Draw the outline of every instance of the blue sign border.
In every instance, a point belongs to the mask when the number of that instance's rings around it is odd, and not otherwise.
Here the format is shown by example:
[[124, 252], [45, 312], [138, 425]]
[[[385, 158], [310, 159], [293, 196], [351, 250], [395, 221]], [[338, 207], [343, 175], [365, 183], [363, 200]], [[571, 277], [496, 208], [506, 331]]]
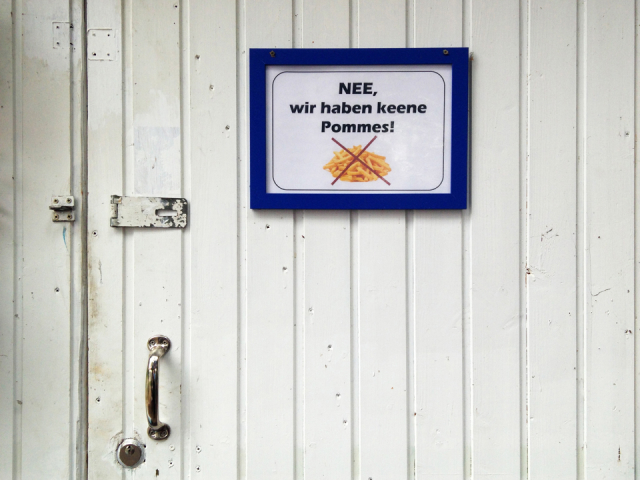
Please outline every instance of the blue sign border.
[[[468, 48], [420, 48], [400, 49], [250, 49], [250, 209], [467, 209], [467, 204], [469, 60]], [[266, 65], [413, 65], [452, 65], [451, 194], [427, 193], [388, 194], [384, 193], [350, 194], [311, 193], [266, 193], [267, 130], [266, 115]]]

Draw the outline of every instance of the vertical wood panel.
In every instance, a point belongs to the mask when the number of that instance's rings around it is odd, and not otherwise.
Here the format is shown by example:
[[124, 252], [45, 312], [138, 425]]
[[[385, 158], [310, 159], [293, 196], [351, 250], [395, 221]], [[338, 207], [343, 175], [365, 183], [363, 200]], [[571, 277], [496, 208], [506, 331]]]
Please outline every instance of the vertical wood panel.
[[632, 333], [634, 328], [634, 270], [632, 266], [634, 255], [634, 141], [633, 137], [634, 113], [635, 6], [632, 0], [614, 2], [589, 2], [586, 12], [586, 96], [585, 101], [586, 123], [586, 181], [585, 204], [587, 224], [585, 233], [586, 263], [585, 301], [586, 316], [586, 473], [589, 479], [620, 478], [634, 478], [634, 394], [633, 390], [634, 368], [634, 345]]
[[[70, 462], [71, 437], [69, 423], [76, 420], [71, 417], [71, 392], [75, 393], [72, 383], [71, 364], [71, 259], [73, 226], [65, 223], [53, 223], [48, 208], [52, 194], [71, 194], [71, 124], [73, 99], [71, 95], [72, 68], [79, 68], [73, 63], [71, 46], [64, 39], [59, 48], [53, 48], [53, 22], [70, 22], [70, 3], [61, 1], [33, 1], [24, 3], [22, 13], [23, 55], [17, 62], [22, 71], [22, 152], [23, 250], [22, 383], [21, 409], [22, 417], [21, 473], [24, 478], [46, 478], [53, 474], [58, 478], [70, 478], [74, 469]], [[50, 400], [43, 403], [43, 393]]]
[[[247, 478], [285, 480], [293, 478], [294, 472], [294, 334], [293, 215], [291, 211], [247, 211], [246, 260], [247, 303], [246, 307], [247, 341]], [[292, 39], [292, 3], [282, 0], [263, 2], [247, 0], [245, 4], [246, 14], [246, 48], [267, 47], [290, 47]]]
[[[0, 470], [15, 478], [79, 478], [83, 462], [76, 455], [82, 418], [79, 404], [84, 396], [81, 390], [79, 348], [82, 326], [82, 191], [80, 178], [73, 178], [81, 170], [81, 153], [82, 83], [82, 45], [69, 23], [76, 21], [80, 33], [83, 28], [80, 2], [16, 2], [5, 2], [0, 9], [0, 31], [2, 55], [0, 61], [0, 198], [0, 264], [3, 270], [0, 299], [0, 382], [3, 387], [0, 403], [1, 430], [3, 434], [0, 458]], [[49, 207], [52, 195], [70, 195], [76, 196], [76, 223], [53, 223]]]
[[[636, 107], [640, 104], [640, 54], [640, 28], [640, 0], [636, 0], [635, 35], [635, 106], [635, 136], [634, 140], [635, 174], [635, 202], [634, 206], [635, 222], [635, 250], [634, 255], [635, 277], [635, 289], [634, 293], [635, 301], [635, 316], [636, 320], [634, 333], [635, 341], [635, 409], [636, 412], [634, 425], [635, 429], [635, 457], [640, 459], [640, 340], [638, 318], [638, 314], [640, 310], [640, 201], [640, 159], [638, 152], [638, 140], [640, 133], [640, 108]], [[637, 479], [640, 470], [636, 466], [635, 473]]]
[[[304, 475], [309, 478], [350, 479], [352, 458], [351, 445], [351, 338], [350, 213], [346, 211], [304, 211], [304, 309], [305, 313], [304, 340]], [[303, 2], [303, 48], [344, 48], [349, 46], [349, 2], [345, 0], [312, 0]]]
[[[132, 253], [126, 257], [133, 278], [128, 278], [126, 287], [127, 301], [127, 347], [132, 349], [133, 368], [127, 368], [127, 376], [131, 376], [133, 390], [132, 403], [126, 406], [133, 409], [130, 419], [131, 424], [125, 424], [125, 433], [130, 436], [136, 428], [145, 432], [147, 461], [138, 468], [141, 474], [159, 473], [165, 478], [180, 478], [182, 472], [177, 468], [171, 468], [165, 456], [166, 443], [153, 441], [146, 436], [145, 395], [145, 375], [148, 356], [147, 341], [154, 334], [166, 335], [172, 342], [170, 351], [160, 361], [160, 419], [171, 426], [170, 444], [181, 445], [181, 383], [182, 281], [180, 273], [182, 269], [182, 230], [134, 229], [126, 248]], [[126, 187], [133, 195], [163, 196], [172, 197], [181, 195], [180, 67], [179, 5], [173, 0], [132, 0], [130, 13], [132, 22], [131, 43], [131, 84], [125, 85], [126, 93], [131, 94], [129, 134], [133, 133], [133, 155], [127, 157], [127, 175], [133, 174], [133, 182], [128, 182]], [[181, 465], [181, 449], [176, 449], [171, 456], [172, 463]]]
[[520, 478], [520, 308], [519, 289], [521, 272], [519, 268], [519, 92], [519, 6], [515, 1], [483, 1], [473, 2], [471, 48], [474, 54], [473, 69], [472, 122], [473, 127], [472, 146], [473, 155], [471, 201], [472, 228], [471, 281], [473, 387], [473, 442], [472, 465], [474, 478], [481, 479], [501, 475], [504, 480]]
[[[116, 60], [111, 62], [87, 61], [88, 91], [87, 159], [88, 165], [88, 288], [88, 421], [89, 427], [88, 450], [88, 472], [90, 480], [113, 479], [122, 469], [115, 461], [114, 450], [122, 437], [123, 419], [123, 292], [123, 248], [122, 231], [109, 227], [107, 220], [110, 216], [110, 195], [123, 193], [123, 172], [122, 51], [119, 46]], [[120, 2], [87, 2], [87, 29], [120, 25], [121, 13]], [[122, 35], [116, 35], [119, 43]]]
[[[3, 434], [0, 439], [0, 471], [11, 472], [13, 468], [14, 448], [14, 440], [15, 410], [20, 407], [16, 405], [14, 375], [16, 366], [14, 360], [14, 313], [19, 312], [18, 294], [14, 274], [19, 268], [15, 261], [19, 256], [19, 246], [15, 242], [15, 223], [19, 208], [14, 199], [17, 170], [14, 163], [16, 152], [14, 148], [15, 136], [17, 132], [14, 128], [14, 120], [19, 114], [14, 103], [14, 90], [22, 88], [14, 82], [14, 58], [20, 51], [14, 44], [12, 13], [13, 4], [5, 2], [0, 5], [0, 206], [0, 263], [4, 272], [0, 278], [0, 375], [0, 383], [3, 387], [3, 392], [0, 396], [0, 430]], [[16, 20], [15, 28], [20, 30], [21, 20]]]
[[[358, 266], [360, 358], [360, 472], [363, 479], [373, 478], [382, 480], [405, 478], [408, 472], [407, 353], [406, 230], [405, 211], [360, 211], [359, 216], [359, 251]], [[406, 18], [405, 3], [396, 0], [392, 2], [377, 1], [358, 3], [358, 47], [406, 47]]]
[[236, 11], [234, 1], [215, 2], [191, 0], [188, 4], [189, 28], [189, 45], [184, 54], [188, 56], [190, 105], [182, 108], [189, 108], [190, 177], [191, 193], [185, 192], [191, 199], [191, 222], [188, 233], [191, 239], [190, 254], [190, 271], [184, 272], [191, 277], [190, 321], [190, 342], [191, 370], [185, 373], [190, 384], [189, 406], [190, 424], [186, 426], [186, 433], [191, 435], [189, 455], [191, 475], [196, 475], [196, 467], [203, 475], [224, 478], [237, 478], [237, 380], [238, 376], [237, 239], [237, 177], [236, 64], [235, 58], [236, 44]]
[[[463, 358], [462, 317], [463, 306], [462, 291], [462, 213], [445, 211], [438, 212], [416, 211], [414, 218], [414, 260], [415, 384], [415, 398], [414, 403], [416, 446], [415, 457], [416, 478], [427, 480], [463, 478], [464, 464]], [[462, 47], [462, 2], [453, 3], [444, 1], [420, 1], [415, 2], [415, 47]]]
[[85, 53], [86, 35], [86, 2], [72, 1], [70, 5], [70, 32], [69, 37], [71, 57], [71, 114], [70, 123], [71, 192], [76, 200], [76, 220], [70, 237], [71, 261], [71, 286], [70, 290], [71, 324], [70, 332], [71, 406], [68, 424], [70, 435], [69, 461], [72, 468], [70, 479], [87, 479], [86, 447], [87, 437], [87, 342], [86, 309], [87, 303], [86, 250], [87, 246], [86, 199], [87, 186], [86, 181], [86, 58]]
[[415, 16], [413, 28], [415, 29], [415, 47], [421, 48], [458, 47], [462, 47], [463, 13], [463, 1], [452, 2], [445, 0], [415, 0]]
[[[640, 199], [640, 158], [638, 150], [638, 142], [640, 134], [640, 108], [636, 108], [640, 103], [640, 28], [640, 0], [636, 0], [635, 5], [635, 103], [635, 130], [634, 146], [635, 168], [635, 201], [634, 205], [635, 223], [635, 236], [634, 270], [635, 286], [634, 296], [635, 300], [635, 328], [634, 332], [635, 354], [635, 420], [634, 424], [635, 430], [635, 459], [640, 458], [640, 337], [639, 332], [640, 326], [637, 321], [640, 310]], [[638, 478], [640, 470], [636, 467], [634, 475]]]
[[532, 479], [576, 479], [576, 239], [576, 42], [577, 10], [575, 2], [544, 1], [529, 7], [529, 106], [527, 236], [521, 240], [526, 243], [527, 258], [526, 285], [527, 290], [529, 402], [528, 416], [529, 430], [529, 474]]
[[462, 300], [462, 256], [461, 217], [459, 213], [445, 212], [431, 212], [427, 214], [416, 215], [415, 236], [416, 253], [415, 292], [416, 305], [415, 309], [416, 335], [415, 342], [416, 368], [416, 397], [415, 401], [416, 435], [416, 474], [418, 479], [462, 478], [464, 470], [463, 403]]
[[236, 62], [237, 74], [237, 107], [238, 123], [237, 127], [238, 183], [237, 201], [238, 209], [238, 322], [238, 421], [239, 425], [238, 434], [238, 480], [246, 480], [248, 463], [247, 454], [248, 441], [247, 436], [248, 431], [247, 424], [248, 414], [247, 399], [248, 379], [247, 364], [248, 330], [247, 313], [248, 293], [247, 244], [249, 181], [249, 147], [248, 143], [249, 131], [247, 119], [249, 118], [249, 91], [248, 78], [249, 74], [247, 44], [247, 29], [245, 1], [236, 1], [237, 41]]
[[394, 479], [407, 477], [407, 377], [406, 352], [405, 229], [404, 212], [361, 212], [360, 231], [359, 282], [360, 314], [359, 322], [360, 338], [360, 413], [361, 474], [362, 478]]
[[350, 262], [350, 233], [348, 212], [329, 212], [305, 213], [305, 305], [306, 309], [305, 334], [305, 445], [305, 474], [311, 478], [326, 477], [336, 479], [351, 479], [351, 403], [350, 380], [351, 376], [350, 307], [350, 278], [348, 266]]

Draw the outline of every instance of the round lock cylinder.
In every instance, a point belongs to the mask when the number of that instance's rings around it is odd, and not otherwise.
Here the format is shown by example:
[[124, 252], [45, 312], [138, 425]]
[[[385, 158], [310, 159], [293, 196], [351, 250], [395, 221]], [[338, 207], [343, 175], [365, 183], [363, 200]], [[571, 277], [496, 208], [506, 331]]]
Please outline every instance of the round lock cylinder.
[[117, 449], [116, 456], [118, 462], [125, 468], [135, 468], [144, 462], [144, 458], [145, 446], [136, 440], [130, 438], [122, 441]]

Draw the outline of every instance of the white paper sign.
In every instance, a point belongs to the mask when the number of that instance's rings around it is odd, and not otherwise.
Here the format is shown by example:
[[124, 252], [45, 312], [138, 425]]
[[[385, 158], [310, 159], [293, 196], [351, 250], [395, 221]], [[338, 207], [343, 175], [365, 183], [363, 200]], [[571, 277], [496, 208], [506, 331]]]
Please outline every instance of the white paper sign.
[[[267, 193], [451, 193], [451, 65], [361, 66], [276, 66], [267, 66]], [[366, 151], [359, 155], [360, 148], [367, 146]]]

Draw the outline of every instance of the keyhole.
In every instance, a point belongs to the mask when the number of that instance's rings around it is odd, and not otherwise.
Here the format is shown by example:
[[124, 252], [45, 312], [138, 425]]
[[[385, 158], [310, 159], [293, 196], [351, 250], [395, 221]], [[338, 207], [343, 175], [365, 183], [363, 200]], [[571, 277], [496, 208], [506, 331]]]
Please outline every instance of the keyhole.
[[120, 448], [117, 455], [118, 462], [125, 468], [135, 468], [144, 461], [144, 452], [139, 444], [134, 443], [135, 441], [131, 439], [126, 439]]

